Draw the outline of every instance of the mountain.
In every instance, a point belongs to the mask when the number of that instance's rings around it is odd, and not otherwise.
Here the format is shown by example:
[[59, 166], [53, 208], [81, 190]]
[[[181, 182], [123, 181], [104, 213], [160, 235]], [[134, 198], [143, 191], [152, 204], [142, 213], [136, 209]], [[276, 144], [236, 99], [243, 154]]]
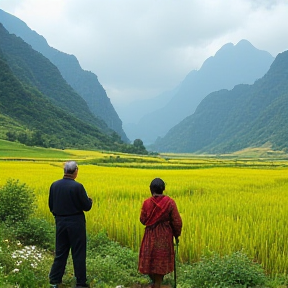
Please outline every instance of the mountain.
[[179, 86], [177, 91], [168, 104], [161, 108], [153, 110], [153, 105], [151, 108], [151, 112], [144, 116], [131, 131], [126, 131], [129, 138], [134, 138], [136, 135], [141, 134], [141, 138], [146, 144], [153, 143], [159, 135], [162, 137], [175, 125], [188, 116], [194, 113], [201, 100], [210, 93], [222, 89], [231, 89], [238, 84], [252, 84], [266, 73], [274, 59], [268, 52], [262, 51], [257, 49], [250, 43], [246, 40], [242, 40], [236, 45], [229, 43], [223, 46], [214, 56], [207, 59], [198, 71], [194, 70], [189, 73]]
[[1, 125], [0, 138], [7, 139], [13, 141], [17, 140], [22, 143], [32, 145], [60, 148], [66, 147], [81, 148], [89, 148], [118, 151], [129, 150], [128, 144], [123, 144], [119, 136], [107, 126], [104, 121], [95, 117], [89, 109], [86, 102], [71, 88], [63, 78], [56, 66], [40, 53], [32, 49], [32, 47], [20, 38], [11, 34], [0, 23], [0, 127]]
[[54, 105], [59, 107], [67, 112], [72, 114], [87, 123], [98, 126], [103, 132], [108, 132], [110, 130], [104, 122], [104, 121], [97, 118], [90, 111], [87, 104], [67, 83], [63, 78], [56, 66], [52, 64], [49, 60], [40, 53], [32, 49], [33, 48], [22, 40], [22, 39], [11, 34], [0, 24], [0, 47], [5, 57], [6, 61], [14, 75], [21, 81], [26, 83], [31, 86], [35, 87], [42, 93], [47, 96]]
[[148, 134], [149, 134], [149, 130], [145, 133], [145, 125], [143, 129], [138, 131], [137, 125], [136, 123], [145, 115], [149, 115], [151, 111], [156, 111], [164, 107], [172, 98], [176, 94], [178, 87], [170, 91], [166, 91], [155, 97], [150, 99], [144, 99], [132, 102], [125, 107], [118, 107], [117, 111], [123, 121], [123, 127], [127, 135], [129, 135], [133, 138], [130, 139], [137, 139], [142, 138], [143, 134]]
[[37, 136], [37, 143], [33, 139], [33, 144], [41, 146], [60, 148], [65, 147], [84, 147], [86, 146], [104, 148], [104, 142], [107, 147], [112, 146], [112, 142], [107, 135], [102, 132], [95, 126], [90, 125], [70, 114], [52, 104], [51, 101], [34, 87], [24, 83], [17, 78], [11, 70], [5, 58], [5, 54], [0, 49], [0, 114], [1, 138], [4, 138], [5, 134], [22, 143], [28, 144], [28, 138]]
[[288, 68], [288, 51], [277, 55], [269, 70], [262, 78], [258, 80], [252, 85], [237, 85], [231, 90], [222, 90], [209, 94], [200, 104], [193, 115], [187, 117], [181, 122], [170, 130], [163, 138], [157, 140], [152, 148], [157, 151], [168, 152], [190, 152], [213, 153], [225, 153], [237, 151], [249, 147], [260, 147], [264, 145], [269, 145], [272, 149], [288, 151]]
[[26, 42], [31, 45], [33, 49], [41, 53], [47, 58], [58, 68], [62, 75], [62, 76], [67, 82], [86, 102], [91, 112], [98, 118], [102, 119], [107, 125], [110, 128], [120, 135], [123, 141], [130, 142], [122, 127], [122, 123], [110, 100], [107, 96], [106, 92], [98, 80], [97, 76], [91, 72], [83, 70], [75, 56], [61, 52], [49, 46], [45, 38], [29, 28], [24, 22], [12, 15], [0, 9], [0, 21], [8, 31], [22, 38]]
[[157, 96], [152, 98], [136, 100], [124, 106], [122, 106], [116, 107], [119, 114], [123, 122], [123, 126], [126, 132], [126, 129], [127, 125], [131, 124], [135, 124], [139, 122], [143, 116], [161, 108], [162, 108], [169, 103], [169, 102], [176, 93], [177, 92], [179, 87], [177, 87], [172, 90], [163, 92]]

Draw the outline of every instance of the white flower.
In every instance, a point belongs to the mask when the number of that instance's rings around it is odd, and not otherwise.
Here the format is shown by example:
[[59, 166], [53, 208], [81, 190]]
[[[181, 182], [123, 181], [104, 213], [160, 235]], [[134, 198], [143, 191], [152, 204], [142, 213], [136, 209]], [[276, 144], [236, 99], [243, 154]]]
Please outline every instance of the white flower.
[[15, 264], [18, 266], [22, 263], [22, 260], [20, 259], [24, 259], [30, 261], [30, 265], [34, 268], [36, 267], [41, 260], [43, 260], [43, 255], [41, 252], [41, 250], [37, 250], [36, 246], [25, 246], [23, 249], [14, 251], [11, 256], [12, 256], [13, 259], [17, 260]]

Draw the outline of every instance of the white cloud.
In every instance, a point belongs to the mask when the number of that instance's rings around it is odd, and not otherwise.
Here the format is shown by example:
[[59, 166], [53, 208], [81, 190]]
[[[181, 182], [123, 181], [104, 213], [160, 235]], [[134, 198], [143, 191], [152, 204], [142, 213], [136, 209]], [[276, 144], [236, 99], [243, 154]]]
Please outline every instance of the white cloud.
[[205, 0], [201, 1], [193, 0], [103, 0], [0, 0], [0, 8], [12, 14], [26, 22], [29, 27], [45, 37], [50, 45], [61, 51], [75, 55], [84, 69], [93, 71], [106, 90], [113, 103], [121, 104], [134, 99], [152, 97], [179, 84], [191, 70], [200, 68], [203, 62], [225, 44], [231, 42], [235, 44], [242, 39], [247, 39], [257, 48], [268, 51], [274, 56], [288, 48], [288, 28], [286, 19], [288, 14], [288, 0]]

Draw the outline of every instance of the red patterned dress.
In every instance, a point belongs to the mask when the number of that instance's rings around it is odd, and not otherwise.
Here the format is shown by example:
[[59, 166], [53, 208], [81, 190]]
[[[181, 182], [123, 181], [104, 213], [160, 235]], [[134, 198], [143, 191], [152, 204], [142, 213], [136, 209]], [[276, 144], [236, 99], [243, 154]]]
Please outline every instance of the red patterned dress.
[[175, 201], [167, 196], [158, 194], [145, 200], [142, 206], [140, 218], [141, 223], [146, 226], [140, 249], [138, 269], [141, 274], [156, 274], [165, 275], [173, 271], [174, 271], [174, 257], [173, 236], [176, 237], [180, 236], [182, 227], [182, 221], [176, 205]]

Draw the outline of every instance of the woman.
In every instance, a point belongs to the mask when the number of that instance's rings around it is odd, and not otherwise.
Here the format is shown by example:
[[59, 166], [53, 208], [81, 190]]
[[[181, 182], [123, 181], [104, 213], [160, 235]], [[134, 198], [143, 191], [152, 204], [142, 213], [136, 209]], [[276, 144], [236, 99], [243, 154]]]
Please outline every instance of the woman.
[[140, 218], [141, 223], [146, 226], [140, 249], [139, 258], [139, 264], [138, 268], [140, 273], [149, 275], [149, 276], [152, 281], [154, 288], [160, 288], [162, 282], [165, 275], [174, 271], [174, 258], [173, 235], [177, 242], [181, 233], [182, 225], [182, 221], [176, 205], [175, 201], [162, 193], [165, 189], [165, 184], [163, 180], [159, 178], [155, 178], [150, 185], [151, 197], [145, 200], [142, 206]]

